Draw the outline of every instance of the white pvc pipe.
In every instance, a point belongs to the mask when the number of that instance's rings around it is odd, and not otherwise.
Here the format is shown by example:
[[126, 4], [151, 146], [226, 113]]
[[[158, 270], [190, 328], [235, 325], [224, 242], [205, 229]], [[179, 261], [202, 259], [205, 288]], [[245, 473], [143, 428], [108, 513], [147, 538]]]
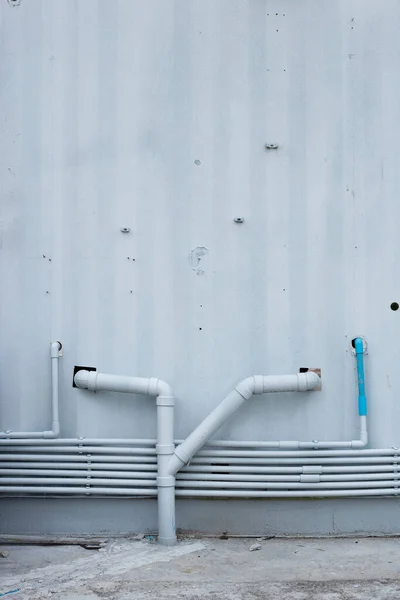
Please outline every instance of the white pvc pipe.
[[157, 485], [158, 489], [158, 518], [159, 532], [158, 539], [161, 544], [169, 546], [176, 543], [175, 506], [175, 477], [168, 472], [168, 467], [170, 460], [175, 448], [173, 435], [174, 431], [174, 415], [171, 402], [171, 393], [166, 390], [163, 395], [157, 396], [157, 447], [156, 445], [158, 460]]
[[[186, 484], [192, 481], [211, 481], [254, 482], [310, 482], [317, 483], [321, 482], [360, 481], [387, 480], [394, 479], [392, 471], [380, 473], [357, 473], [347, 474], [325, 475], [320, 474], [288, 475], [283, 474], [275, 475], [259, 475], [250, 473], [245, 475], [235, 474], [186, 473], [180, 472], [176, 479]], [[19, 476], [19, 472], [12, 473]], [[53, 473], [57, 476], [57, 470]]]
[[[147, 456], [156, 455], [156, 448], [115, 448], [111, 447], [104, 448], [96, 446], [87, 447], [83, 448], [67, 446], [51, 447], [34, 446], [34, 452], [42, 452], [50, 455], [74, 452], [95, 455], [123, 455], [128, 456], [143, 455]], [[19, 446], [11, 448], [14, 453], [26, 452], [27, 448]], [[7, 451], [7, 448], [3, 448], [4, 451]]]
[[113, 456], [77, 454], [78, 455], [66, 455], [26, 454], [16, 454], [10, 453], [8, 454], [0, 454], [1, 460], [8, 461], [27, 461], [38, 462], [42, 461], [65, 462], [83, 462], [87, 463], [94, 462], [107, 462], [115, 464], [116, 462], [133, 464], [134, 463], [139, 463], [143, 464], [148, 463], [152, 464], [157, 462], [157, 458], [154, 456]]
[[132, 471], [132, 469], [146, 471], [157, 471], [157, 466], [154, 460], [154, 464], [148, 463], [144, 464], [132, 463], [119, 463], [111, 462], [107, 463], [99, 462], [94, 462], [89, 464], [87, 458], [86, 461], [78, 462], [63, 462], [59, 464], [52, 462], [24, 462], [0, 461], [0, 468], [5, 469], [21, 468], [28, 469], [49, 469], [60, 468], [68, 470], [72, 469], [87, 470], [85, 469], [96, 470], [109, 470], [107, 471], [117, 470]]
[[[186, 467], [179, 472], [183, 475], [188, 474], [226, 473], [283, 474], [332, 473], [364, 473], [387, 472], [400, 472], [400, 465], [393, 462], [384, 464], [373, 464], [350, 466], [340, 464], [332, 466], [315, 465], [293, 466], [274, 466], [270, 467], [246, 465], [241, 466], [197, 465]], [[31, 462], [9, 461], [0, 461], [0, 469], [24, 469], [29, 470], [38, 469], [49, 470], [57, 468], [68, 470], [90, 471], [95, 472], [101, 470], [110, 472], [115, 471], [132, 472], [132, 469], [145, 472], [150, 471], [156, 472], [157, 468], [156, 464], [120, 463], [111, 462], [107, 463], [80, 461], [82, 462], [62, 462], [58, 464], [54, 462]]]
[[[148, 445], [155, 446], [157, 442], [157, 439], [147, 438], [89, 438], [83, 437], [55, 439], [12, 439], [12, 446], [16, 446], [20, 445], [25, 446], [29, 444], [30, 446], [39, 445], [50, 447], [60, 445], [74, 445], [84, 447], [91, 445], [106, 446], [133, 446], [137, 445], [144, 446]], [[210, 440], [203, 446], [208, 449], [215, 448], [227, 448], [234, 449], [238, 448], [259, 449], [283, 449], [283, 444], [288, 443], [291, 449], [295, 445], [299, 444], [299, 448], [303, 449], [303, 443], [310, 449], [322, 449], [321, 445], [314, 444], [330, 444], [326, 447], [330, 449], [333, 442], [301, 442], [291, 441], [287, 442], [279, 441], [258, 441]], [[174, 443], [179, 446], [184, 440], [182, 439], [176, 439]], [[346, 448], [350, 447], [350, 442], [339, 442], [347, 445]]]
[[[300, 482], [253, 482], [209, 481], [194, 481], [186, 482], [177, 480], [176, 488], [206, 489], [212, 492], [219, 489], [228, 489], [232, 490], [243, 489], [249, 492], [256, 489], [267, 490], [330, 490], [339, 489], [343, 490], [370, 489], [385, 487], [398, 487], [398, 480], [389, 479], [369, 481], [350, 481], [310, 483]], [[9, 485], [34, 486], [38, 489], [42, 486], [65, 486], [65, 490], [70, 486], [84, 485], [88, 489], [93, 487], [104, 486], [117, 489], [121, 486], [130, 487], [137, 487], [156, 488], [157, 484], [155, 480], [98, 479], [94, 480], [83, 478], [55, 478], [23, 477], [17, 478], [5, 477], [0, 480], [0, 494], [4, 487]]]
[[[286, 458], [329, 457], [333, 457], [362, 456], [400, 456], [400, 448], [394, 447], [390, 447], [392, 448], [355, 450], [350, 452], [343, 450], [329, 450], [307, 451], [266, 451], [257, 454], [251, 450], [249, 455], [248, 451], [237, 451], [233, 450], [229, 452], [229, 456], [232, 456], [232, 452], [237, 452], [239, 456], [248, 456], [252, 457], [261, 456], [268, 458], [277, 458], [281, 457]], [[212, 454], [212, 456], [221, 456], [220, 452], [225, 452], [208, 450], [197, 453], [197, 456], [208, 455]]]
[[[218, 490], [184, 489], [175, 490], [177, 498], [183, 497], [234, 498], [320, 498], [343, 497], [347, 498], [365, 496], [386, 496], [399, 495], [400, 488], [396, 487], [386, 488], [342, 490], [293, 490], [289, 491], [283, 490], [268, 491], [250, 490]], [[104, 496], [110, 496], [114, 497], [123, 496], [134, 497], [141, 496], [152, 497], [157, 496], [157, 489], [133, 488], [121, 488], [93, 487], [87, 488], [83, 487], [19, 486], [5, 486], [0, 490], [4, 494], [9, 494], [57, 495], [63, 496], [67, 495]]]
[[[183, 476], [187, 474], [197, 475], [237, 473], [254, 474], [303, 474], [316, 473], [325, 474], [378, 473], [393, 472], [398, 473], [400, 470], [398, 463], [391, 463], [387, 464], [380, 464], [349, 466], [337, 465], [339, 466], [326, 466], [318, 465], [307, 467], [296, 466], [292, 467], [259, 467], [245, 466], [241, 467], [233, 466], [226, 467], [206, 465], [195, 467], [187, 467], [179, 473]], [[157, 468], [155, 464], [145, 464], [95, 463], [89, 465], [85, 462], [69, 463], [61, 463], [58, 466], [56, 463], [34, 462], [0, 462], [0, 469], [13, 471], [24, 469], [30, 471], [37, 469], [41, 469], [44, 471], [61, 468], [67, 472], [75, 470], [81, 472], [89, 471], [93, 473], [101, 471], [108, 472], [112, 477], [112, 472], [126, 472], [133, 473], [132, 469], [135, 469], [137, 473], [142, 472], [152, 472], [155, 474]]]
[[[74, 377], [75, 385], [78, 387], [95, 391], [102, 390], [122, 392], [127, 393], [143, 394], [156, 397], [157, 411], [157, 444], [156, 448], [158, 467], [157, 477], [158, 499], [159, 542], [164, 545], [172, 545], [176, 543], [175, 519], [175, 475], [168, 472], [168, 465], [174, 450], [174, 397], [168, 384], [158, 379], [120, 376], [82, 370], [77, 372]], [[95, 450], [102, 455], [104, 461], [104, 455], [114, 453], [108, 452], [104, 448]], [[118, 449], [118, 454], [130, 454], [129, 449]], [[143, 453], [148, 455], [153, 453], [151, 449], [144, 449]], [[139, 454], [136, 448], [131, 454]]]
[[[193, 458], [189, 465], [209, 464], [224, 465], [246, 465], [250, 464], [255, 465], [305, 465], [318, 463], [319, 464], [349, 464], [360, 463], [369, 464], [387, 462], [391, 462], [385, 457], [376, 456], [362, 457], [350, 457], [344, 458], [326, 458], [322, 457], [312, 458], [257, 458], [227, 457], [215, 457]], [[390, 458], [392, 462], [399, 462], [399, 458], [394, 456]]]
[[47, 494], [51, 494], [63, 496], [66, 495], [84, 495], [89, 496], [93, 495], [112, 496], [130, 496], [128, 497], [144, 496], [148, 497], [157, 496], [157, 489], [155, 488], [148, 489], [144, 488], [123, 488], [115, 489], [103, 487], [96, 488], [92, 487], [88, 488], [84, 487], [74, 487], [28, 486], [17, 486], [5, 486], [1, 489], [1, 493], [5, 494], [9, 493], [32, 494], [40, 495]]
[[203, 488], [212, 489], [217, 488], [244, 489], [248, 490], [255, 489], [311, 489], [349, 489], [366, 488], [385, 487], [398, 485], [398, 481], [390, 478], [383, 481], [361, 481], [339, 482], [326, 482], [320, 483], [312, 482], [308, 483], [302, 482], [251, 482], [211, 481], [191, 481], [186, 483], [178, 480], [176, 483], [177, 487]]
[[73, 438], [51, 439], [47, 440], [39, 439], [31, 439], [27, 440], [23, 439], [18, 439], [12, 440], [12, 446], [37, 446], [54, 447], [62, 445], [72, 445], [86, 448], [88, 446], [121, 446], [125, 445], [130, 446], [145, 446], [149, 445], [155, 447], [156, 443], [156, 439], [124, 438], [89, 438], [79, 437], [77, 438]]
[[306, 372], [293, 375], [273, 376], [253, 376], [242, 381], [236, 387], [202, 422], [186, 439], [183, 443], [176, 448], [169, 465], [169, 473], [174, 476], [183, 465], [187, 464], [190, 460], [221, 426], [247, 401], [255, 394], [261, 394], [269, 392], [305, 391], [315, 389], [320, 386], [320, 378], [314, 372]]
[[51, 381], [52, 427], [50, 431], [34, 432], [14, 432], [10, 430], [4, 432], [0, 432], [0, 445], [11, 445], [13, 440], [42, 438], [46, 439], [57, 438], [60, 432], [59, 413], [58, 378], [58, 361], [62, 351], [62, 346], [60, 342], [54, 342], [50, 344], [51, 367]]
[[[93, 472], [89, 470], [54, 470], [36, 469], [32, 470], [26, 469], [0, 469], [0, 475], [4, 476], [0, 480], [0, 485], [10, 483], [39, 484], [49, 482], [55, 483], [54, 478], [59, 483], [69, 484], [72, 480], [81, 483], [85, 482], [89, 483], [92, 478], [104, 480], [104, 485], [118, 485], [123, 480], [129, 480], [130, 484], [135, 483], [140, 479], [147, 485], [155, 484], [157, 479], [155, 473], [143, 472], [109, 472], [105, 471]], [[234, 474], [180, 474], [177, 478], [182, 486], [190, 486], [193, 481], [209, 482], [211, 487], [215, 487], [214, 482], [218, 483], [218, 487], [221, 482], [235, 483], [244, 482], [243, 487], [253, 488], [255, 483], [269, 484], [269, 482], [318, 484], [324, 482], [350, 482], [361, 481], [394, 480], [398, 477], [391, 477], [394, 471], [383, 473], [360, 473], [333, 475], [310, 474], [298, 475], [260, 475], [250, 474], [246, 475]], [[228, 484], [224, 487], [233, 487]]]
[[290, 440], [286, 441], [276, 441], [254, 442], [245, 441], [243, 442], [231, 442], [233, 443], [219, 441], [213, 442], [209, 441], [207, 446], [217, 448], [221, 447], [254, 448], [267, 448], [280, 450], [291, 449], [291, 450], [298, 449], [300, 450], [313, 449], [313, 450], [343, 448], [356, 449], [365, 447], [368, 441], [367, 424], [367, 420], [366, 416], [360, 416], [360, 439], [347, 441], [328, 441], [312, 440], [307, 442]]
[[[209, 457], [200, 459], [194, 458], [191, 462], [189, 468], [195, 467], [200, 468], [204, 465], [217, 468], [226, 465], [225, 470], [233, 466], [254, 467], [261, 466], [265, 467], [286, 465], [291, 466], [321, 465], [386, 464], [398, 464], [399, 458], [395, 456], [377, 456], [353, 457], [351, 454], [344, 458], [326, 458], [322, 457], [308, 458], [264, 458], [218, 458]], [[111, 456], [78, 454], [74, 455], [18, 454], [8, 453], [1, 455], [0, 461], [12, 462], [43, 462], [94, 463], [131, 464], [136, 466], [136, 464], [156, 464], [156, 456]]]
[[[151, 479], [156, 483], [156, 472], [140, 471], [134, 471], [94, 470], [86, 468], [87, 469], [38, 469], [0, 468], [0, 476], [14, 476], [18, 477], [22, 476], [59, 477], [71, 478], [76, 477], [82, 477], [86, 474], [90, 478], [96, 478], [101, 477], [109, 479], [119, 478], [134, 479]], [[0, 479], [1, 484], [2, 479]]]
[[346, 466], [341, 465], [332, 467], [319, 465], [312, 466], [274, 467], [260, 467], [248, 465], [242, 466], [195, 465], [186, 467], [179, 472], [182, 475], [188, 474], [199, 475], [197, 474], [228, 473], [262, 474], [283, 474], [324, 473], [368, 473], [373, 472], [400, 471], [400, 466], [395, 463], [391, 463], [386, 465]]
[[61, 477], [3, 477], [0, 480], [0, 492], [2, 489], [3, 485], [25, 485], [29, 486], [35, 485], [39, 486], [44, 485], [82, 485], [91, 486], [92, 484], [96, 485], [103, 485], [112, 487], [125, 486], [137, 486], [146, 487], [156, 486], [156, 479], [137, 479], [127, 480], [123, 479], [99, 478], [92, 482], [91, 477], [75, 477], [73, 478]]
[[[394, 447], [389, 448], [383, 448], [352, 450], [311, 450], [301, 451], [297, 450], [291, 451], [284, 450], [280, 451], [262, 451], [262, 457], [269, 458], [306, 458], [331, 457], [364, 457], [373, 456], [400, 457], [400, 448]], [[53, 453], [57, 450], [56, 446], [50, 445], [45, 445], [45, 440], [13, 440], [8, 443], [3, 444], [2, 452], [30, 452]], [[255, 454], [259, 450], [216, 450], [209, 449], [199, 451], [191, 463], [202, 457], [214, 457], [218, 462], [218, 457], [226, 455], [220, 453], [228, 452], [227, 456], [231, 457], [233, 453], [239, 457], [260, 457], [260, 454]], [[78, 440], [70, 446], [70, 451], [84, 454], [88, 452], [88, 448]], [[119, 448], [119, 452], [126, 454], [135, 453], [136, 448]], [[59, 439], [50, 442], [56, 442], [63, 446], [68, 445], [67, 440]], [[103, 449], [100, 444], [99, 446], [90, 450], [96, 453], [101, 453]], [[116, 440], [114, 446], [122, 445], [123, 440]], [[148, 454], [155, 453], [154, 448], [146, 449]], [[142, 440], [135, 440], [139, 444]], [[144, 446], [147, 440], [143, 440]], [[19, 446], [23, 446], [22, 450]]]
[[[367, 463], [366, 469], [375, 469], [370, 465], [389, 461], [390, 456], [397, 462], [397, 449], [378, 450], [368, 454], [353, 452], [350, 458], [346, 452], [332, 451], [321, 452], [321, 448], [362, 448], [367, 441], [366, 417], [361, 417], [361, 440], [350, 442], [291, 442], [238, 442], [235, 447], [268, 448], [309, 449], [314, 452], [263, 452], [240, 450], [207, 450], [199, 453], [192, 463], [202, 465], [199, 469], [216, 469], [212, 462], [227, 463], [225, 470], [232, 470], [231, 463], [243, 469], [255, 467], [248, 462], [264, 465], [285, 464], [303, 469], [299, 476], [238, 476], [225, 474], [193, 475], [183, 472], [178, 477], [178, 486], [202, 488], [197, 490], [178, 490], [176, 495], [221, 496], [241, 497], [241, 489], [204, 489], [209, 488], [246, 488], [242, 495], [251, 497], [297, 497], [296, 489], [301, 488], [301, 496], [312, 497], [338, 495], [373, 495], [377, 486], [392, 485], [397, 489], [397, 477], [393, 480], [387, 475], [374, 473], [331, 476], [324, 476], [314, 470], [323, 469], [325, 464], [339, 464], [341, 472], [343, 463]], [[2, 493], [8, 493], [15, 488], [20, 493], [39, 493], [101, 495], [154, 495], [154, 489], [141, 490], [129, 486], [155, 486], [154, 472], [149, 479], [139, 470], [152, 469], [155, 462], [154, 449], [142, 447], [154, 444], [154, 440], [72, 439], [66, 440], [33, 441], [33, 451], [43, 454], [29, 454], [29, 442], [17, 441], [22, 453], [16, 458], [3, 455], [3, 460], [9, 460], [9, 472], [0, 481]], [[187, 461], [197, 452], [234, 411], [254, 394], [283, 391], [304, 391], [316, 388], [321, 383], [315, 372], [278, 377], [252, 377], [240, 383], [235, 389], [174, 452], [173, 431], [173, 395], [168, 385], [158, 380], [110, 375], [94, 372], [80, 371], [75, 376], [75, 384], [81, 388], [144, 394], [157, 397], [157, 444], [158, 470], [157, 477], [160, 536], [160, 542], [168, 545], [175, 542], [175, 473], [183, 463], [183, 458]], [[33, 474], [33, 465], [57, 465], [72, 467], [70, 471], [37, 469]], [[114, 471], [112, 478], [106, 469], [117, 464], [122, 469], [138, 469], [138, 471], [123, 472], [120, 479]], [[105, 478], [100, 470], [92, 481], [92, 461], [104, 469]], [[104, 448], [105, 445], [140, 445], [139, 448]], [[210, 442], [210, 447], [229, 447], [229, 442]], [[17, 467], [27, 465], [27, 477]], [[385, 469], [395, 471], [397, 466], [383, 465]], [[58, 395], [51, 398], [57, 397], [57, 411], [53, 410], [58, 419]], [[3, 445], [14, 445], [8, 440], [3, 440]], [[52, 368], [52, 389], [58, 377], [53, 378]], [[85, 484], [85, 488], [75, 487], [80, 483]], [[380, 487], [380, 494], [389, 487]], [[382, 452], [387, 452], [387, 457], [383, 459]], [[44, 471], [44, 477], [35, 477]], [[262, 488], [262, 492], [249, 489]], [[67, 447], [71, 442], [76, 448]], [[296, 467], [299, 462], [306, 466]], [[128, 485], [129, 489], [117, 486]]]
[[107, 374], [94, 371], [79, 370], [74, 377], [75, 384], [78, 388], [87, 389], [94, 391], [99, 391], [101, 390], [152, 396], [156, 395], [157, 385], [158, 379], [152, 378], [146, 378]]
[[250, 491], [242, 490], [206, 490], [194, 489], [176, 490], [176, 497], [189, 497], [194, 498], [198, 497], [219, 498], [310, 498], [322, 498], [343, 497], [347, 498], [365, 496], [388, 496], [400, 494], [400, 488], [394, 487], [387, 488], [367, 489], [341, 490], [324, 490], [300, 491], [296, 490], [286, 491], [282, 490], [278, 491], [260, 491], [254, 490]]

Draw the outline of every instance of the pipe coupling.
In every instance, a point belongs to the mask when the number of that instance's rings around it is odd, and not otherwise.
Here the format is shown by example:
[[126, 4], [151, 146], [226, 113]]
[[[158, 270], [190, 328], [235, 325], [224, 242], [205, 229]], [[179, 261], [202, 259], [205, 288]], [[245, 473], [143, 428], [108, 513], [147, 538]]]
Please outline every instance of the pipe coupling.
[[173, 407], [175, 403], [175, 399], [174, 396], [165, 396], [161, 395], [156, 397], [156, 405], [159, 406]]
[[156, 480], [157, 482], [157, 487], [175, 487], [175, 477], [171, 476], [158, 476]]
[[250, 377], [240, 382], [235, 388], [236, 392], [240, 394], [245, 400], [249, 400], [253, 395], [255, 393], [255, 383], [256, 377]]
[[58, 342], [52, 342], [50, 348], [51, 358], [59, 358], [61, 354], [62, 347], [61, 343], [57, 341]]
[[166, 382], [162, 380], [157, 378], [152, 377], [149, 379], [148, 390], [148, 394], [151, 396], [160, 396], [173, 397], [172, 392], [171, 386]]
[[174, 452], [175, 447], [174, 444], [156, 444], [156, 453], [160, 455], [172, 455]]
[[317, 388], [321, 385], [321, 380], [319, 376], [315, 373], [311, 371], [304, 373], [297, 373], [298, 383], [298, 391], [309, 391], [313, 390]]
[[75, 374], [74, 380], [75, 384], [78, 388], [84, 389], [88, 389], [96, 392], [97, 386], [97, 375], [98, 375], [97, 371], [88, 371], [83, 369], [79, 371]]
[[53, 439], [57, 437], [59, 433], [59, 426], [58, 428], [58, 433], [56, 430], [48, 431], [44, 431], [43, 434], [43, 438], [46, 439]]
[[176, 447], [174, 453], [174, 454], [182, 463], [183, 464], [187, 465], [190, 461], [192, 457], [192, 456], [183, 449], [182, 448], [182, 443], [181, 445]]

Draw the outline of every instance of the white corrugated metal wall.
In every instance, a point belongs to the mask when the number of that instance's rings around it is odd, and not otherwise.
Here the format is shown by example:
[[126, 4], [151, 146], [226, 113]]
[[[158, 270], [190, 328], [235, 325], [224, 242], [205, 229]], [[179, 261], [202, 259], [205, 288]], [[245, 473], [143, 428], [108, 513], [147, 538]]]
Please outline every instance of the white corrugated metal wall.
[[[111, 394], [91, 396], [71, 387], [74, 364], [94, 366], [106, 372], [162, 377], [172, 384], [177, 395], [177, 437], [185, 436], [240, 379], [249, 375], [292, 372], [303, 366], [322, 368], [322, 393], [256, 398], [218, 434], [228, 439], [350, 439], [357, 436], [356, 383], [350, 340], [361, 333], [368, 340], [367, 379], [370, 407], [371, 447], [399, 444], [399, 313], [390, 309], [391, 302], [400, 301], [398, 236], [400, 176], [397, 153], [400, 131], [398, 92], [400, 4], [394, 0], [346, 0], [321, 3], [316, 0], [116, 0], [3, 0], [0, 9], [0, 266], [1, 270], [0, 419], [2, 429], [44, 429], [50, 416], [48, 343], [57, 338], [65, 344], [60, 375], [62, 436], [155, 436], [154, 403]], [[279, 143], [278, 150], [264, 150], [267, 143]], [[204, 254], [196, 268], [196, 250]]]

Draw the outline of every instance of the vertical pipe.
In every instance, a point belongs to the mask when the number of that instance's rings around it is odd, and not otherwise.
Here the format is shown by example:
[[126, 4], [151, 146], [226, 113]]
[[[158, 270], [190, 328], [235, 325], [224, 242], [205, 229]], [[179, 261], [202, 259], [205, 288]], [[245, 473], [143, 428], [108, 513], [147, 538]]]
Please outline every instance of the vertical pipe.
[[51, 436], [44, 436], [47, 437], [58, 437], [60, 432], [59, 411], [59, 372], [58, 368], [59, 354], [61, 350], [61, 342], [53, 342], [51, 345], [51, 387], [52, 409], [52, 432], [44, 432], [52, 434]]
[[50, 346], [51, 368], [51, 388], [52, 420], [52, 429], [50, 430], [38, 432], [16, 432], [10, 431], [4, 432], [0, 432], [0, 441], [1, 445], [12, 445], [13, 440], [38, 440], [42, 439], [51, 440], [57, 438], [60, 432], [59, 417], [58, 375], [58, 362], [61, 352], [62, 346], [60, 342], [52, 342]]
[[362, 338], [356, 338], [354, 342], [355, 346], [355, 350], [357, 367], [358, 391], [358, 409], [360, 417], [367, 415], [367, 403], [365, 387], [364, 359], [364, 346]]
[[157, 406], [157, 443], [156, 447], [158, 464], [157, 482], [158, 492], [158, 516], [159, 532], [158, 539], [159, 543], [166, 546], [170, 546], [176, 544], [175, 507], [175, 476], [168, 474], [168, 466], [175, 449], [174, 440], [174, 398], [168, 386], [162, 382], [158, 382], [158, 394], [156, 402]]

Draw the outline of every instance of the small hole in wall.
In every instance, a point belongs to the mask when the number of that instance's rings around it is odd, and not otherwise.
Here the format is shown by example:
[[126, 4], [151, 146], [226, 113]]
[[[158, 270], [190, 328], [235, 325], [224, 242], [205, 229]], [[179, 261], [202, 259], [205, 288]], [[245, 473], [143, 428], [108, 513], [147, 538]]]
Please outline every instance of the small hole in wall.
[[393, 311], [397, 311], [399, 308], [399, 303], [397, 302], [392, 302], [390, 306], [391, 310]]
[[202, 331], [202, 327], [197, 328], [200, 330], [198, 331]]

